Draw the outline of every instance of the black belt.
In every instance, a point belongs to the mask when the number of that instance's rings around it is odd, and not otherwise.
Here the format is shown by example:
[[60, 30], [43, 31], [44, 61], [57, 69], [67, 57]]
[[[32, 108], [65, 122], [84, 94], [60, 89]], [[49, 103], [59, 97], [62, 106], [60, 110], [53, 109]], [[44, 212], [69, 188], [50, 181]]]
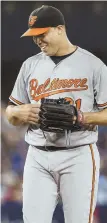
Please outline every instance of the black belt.
[[36, 148], [44, 151], [57, 151], [66, 150], [78, 148], [78, 147], [90, 145], [88, 142], [88, 144], [86, 143], [87, 144], [74, 146], [72, 147], [73, 146], [67, 147], [62, 147], [48, 146], [36, 146]]
[[61, 147], [47, 146], [36, 146], [36, 148], [44, 151], [55, 151], [64, 150], [71, 149], [71, 147]]

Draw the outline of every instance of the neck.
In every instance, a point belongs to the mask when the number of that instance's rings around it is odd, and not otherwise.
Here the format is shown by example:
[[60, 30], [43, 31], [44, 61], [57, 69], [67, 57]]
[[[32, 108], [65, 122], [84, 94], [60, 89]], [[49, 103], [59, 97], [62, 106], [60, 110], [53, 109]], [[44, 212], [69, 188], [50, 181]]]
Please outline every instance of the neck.
[[61, 43], [59, 48], [55, 55], [56, 56], [61, 56], [69, 54], [75, 51], [77, 47], [78, 46], [73, 45], [66, 37], [65, 41], [64, 41]]

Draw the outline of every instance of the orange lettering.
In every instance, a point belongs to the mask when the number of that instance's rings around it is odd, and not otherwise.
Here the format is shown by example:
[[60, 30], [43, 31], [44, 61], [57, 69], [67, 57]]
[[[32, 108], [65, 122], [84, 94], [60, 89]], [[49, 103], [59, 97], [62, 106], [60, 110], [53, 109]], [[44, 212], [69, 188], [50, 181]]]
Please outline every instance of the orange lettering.
[[75, 79], [74, 82], [74, 87], [77, 88], [80, 86], [81, 80], [82, 79]]
[[38, 95], [45, 92], [49, 90], [50, 89], [44, 89], [49, 85], [50, 81], [50, 78], [48, 78], [45, 82], [45, 83], [40, 85], [40, 87], [39, 85], [36, 93], [38, 94]]
[[85, 78], [81, 80], [80, 87], [84, 87], [88, 89], [88, 86], [86, 85], [87, 81], [87, 78]]
[[72, 86], [73, 82], [73, 80], [71, 79], [67, 81], [67, 88], [70, 88]]
[[43, 84], [39, 86], [36, 92], [38, 95], [42, 93], [44, 88], [44, 85]]
[[36, 79], [32, 79], [30, 82], [30, 94], [32, 97], [33, 98], [36, 94], [36, 89], [38, 85], [38, 80]]
[[51, 83], [50, 89], [48, 90], [53, 90], [57, 89], [57, 86], [59, 78], [55, 79], [57, 78], [53, 79], [53, 81]]
[[65, 97], [64, 99], [68, 102], [70, 102], [71, 105], [74, 105], [74, 100], [73, 99], [69, 97]]
[[69, 88], [72, 86], [73, 86], [75, 80], [74, 79], [70, 79], [68, 82]]
[[35, 22], [37, 18], [37, 16], [31, 16], [29, 20], [29, 25], [32, 26]]
[[57, 87], [57, 89], [66, 88], [66, 80], [58, 80]]
[[70, 102], [71, 105], [74, 105], [75, 104], [77, 109], [79, 110], [81, 107], [81, 99], [77, 99], [75, 102], [72, 98], [68, 97], [65, 97], [65, 100], [69, 102]]
[[[81, 79], [64, 79], [54, 78], [51, 82], [51, 80], [49, 77], [43, 84], [39, 85], [37, 79], [32, 79], [30, 82], [30, 93], [31, 97], [35, 100], [40, 100], [41, 98], [57, 94], [65, 92], [79, 91], [86, 90], [88, 89], [88, 85], [86, 84], [87, 80], [87, 78]], [[79, 99], [75, 102], [78, 109], [79, 109], [81, 105], [81, 100]], [[69, 102], [73, 103], [73, 99]]]
[[81, 99], [77, 99], [75, 102], [77, 110], [80, 110], [81, 106]]
[[[45, 83], [44, 83], [44, 90], [43, 93], [49, 91], [51, 89], [47, 88], [50, 83], [50, 78], [49, 78], [45, 81]], [[47, 89], [46, 88], [47, 88]]]

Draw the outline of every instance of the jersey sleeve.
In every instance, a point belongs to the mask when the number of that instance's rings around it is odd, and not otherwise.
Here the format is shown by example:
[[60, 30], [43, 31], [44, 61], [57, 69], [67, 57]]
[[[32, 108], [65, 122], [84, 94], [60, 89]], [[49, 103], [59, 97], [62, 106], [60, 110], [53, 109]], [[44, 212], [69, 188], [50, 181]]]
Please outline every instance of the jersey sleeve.
[[107, 108], [107, 66], [105, 64], [101, 64], [103, 65], [99, 68], [99, 70], [95, 72], [94, 79], [94, 95], [96, 104], [98, 109], [102, 109]]
[[30, 103], [28, 96], [26, 85], [24, 76], [25, 78], [26, 74], [26, 66], [24, 62], [21, 67], [18, 75], [16, 80], [11, 94], [9, 98], [10, 101], [15, 104], [18, 105]]

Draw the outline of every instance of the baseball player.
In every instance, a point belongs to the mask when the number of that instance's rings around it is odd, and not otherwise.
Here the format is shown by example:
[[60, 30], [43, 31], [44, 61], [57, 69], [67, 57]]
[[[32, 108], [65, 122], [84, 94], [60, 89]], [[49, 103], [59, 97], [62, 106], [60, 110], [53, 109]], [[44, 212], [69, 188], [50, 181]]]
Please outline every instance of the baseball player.
[[[65, 223], [92, 223], [93, 219], [93, 214], [96, 205], [98, 185], [100, 162], [99, 153], [96, 144], [98, 137], [98, 125], [107, 125], [107, 67], [101, 60], [86, 50], [72, 44], [69, 40], [66, 33], [66, 25], [62, 14], [57, 8], [45, 5], [31, 12], [28, 23], [29, 29], [21, 36], [31, 36], [38, 47], [40, 47], [41, 52], [27, 59], [22, 65], [11, 94], [9, 98], [9, 104], [6, 109], [6, 114], [10, 123], [14, 125], [27, 125], [28, 127], [25, 136], [25, 140], [29, 145], [24, 169], [23, 184], [23, 215], [24, 223], [51, 223], [54, 210], [58, 201], [58, 197], [61, 196], [63, 206]], [[39, 128], [39, 116], [41, 108], [41, 99], [48, 98], [53, 99], [64, 98], [77, 108], [75, 109], [82, 111], [82, 121], [84, 125], [95, 127], [90, 130], [90, 128], [84, 131], [79, 131], [59, 133], [43, 131]], [[74, 117], [74, 122], [76, 121], [76, 117]]]

